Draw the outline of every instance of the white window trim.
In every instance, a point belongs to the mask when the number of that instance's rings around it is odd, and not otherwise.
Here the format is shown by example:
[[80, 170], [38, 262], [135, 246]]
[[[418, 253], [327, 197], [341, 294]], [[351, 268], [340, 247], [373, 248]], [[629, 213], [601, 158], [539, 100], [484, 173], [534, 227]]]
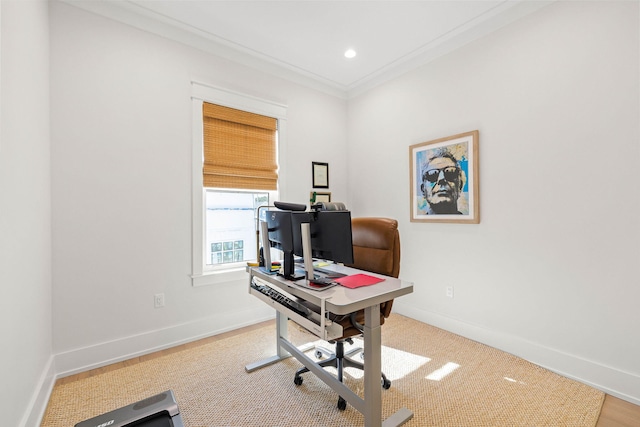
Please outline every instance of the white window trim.
[[[192, 266], [191, 277], [193, 286], [204, 286], [246, 279], [245, 268], [240, 268], [212, 271], [205, 271], [204, 240], [205, 219], [203, 214], [204, 204], [204, 197], [202, 173], [203, 157], [203, 136], [202, 103], [206, 102], [276, 118], [278, 122], [278, 165], [286, 164], [286, 117], [287, 107], [281, 104], [206, 84], [192, 81], [192, 195]], [[280, 196], [287, 193], [281, 183], [286, 182], [284, 170], [280, 169], [278, 181]]]

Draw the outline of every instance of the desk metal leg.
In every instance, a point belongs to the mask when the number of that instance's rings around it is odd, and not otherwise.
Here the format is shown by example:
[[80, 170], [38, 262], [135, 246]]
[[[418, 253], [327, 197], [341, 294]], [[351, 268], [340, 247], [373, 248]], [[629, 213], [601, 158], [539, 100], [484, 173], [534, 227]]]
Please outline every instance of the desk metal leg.
[[292, 356], [280, 345], [280, 338], [288, 339], [288, 320], [287, 316], [283, 315], [281, 312], [277, 311], [276, 316], [276, 352], [278, 357], [282, 359]]
[[365, 409], [364, 414], [366, 427], [395, 427], [400, 426], [405, 423], [413, 417], [413, 413], [404, 407], [382, 422], [382, 403], [381, 370], [381, 346], [380, 305], [376, 305], [365, 308], [364, 343], [364, 352], [365, 356], [364, 369], [364, 393]]
[[[281, 338], [288, 340], [288, 319], [286, 315], [282, 315], [278, 310], [276, 313], [276, 355], [257, 362], [251, 363], [245, 366], [245, 371], [248, 373], [261, 368], [278, 362], [292, 356], [281, 344]], [[301, 346], [301, 351], [305, 352], [312, 348], [314, 344], [308, 344], [302, 347]]]
[[364, 353], [365, 357], [364, 370], [364, 392], [365, 410], [364, 414], [366, 427], [381, 427], [381, 401], [382, 397], [380, 380], [381, 376], [381, 344], [380, 307], [377, 303], [375, 306], [367, 307], [365, 311], [364, 340]]
[[278, 362], [291, 356], [292, 355], [282, 348], [280, 344], [280, 337], [288, 338], [288, 318], [277, 311], [276, 314], [276, 355], [263, 360], [246, 365], [245, 369], [247, 373]]

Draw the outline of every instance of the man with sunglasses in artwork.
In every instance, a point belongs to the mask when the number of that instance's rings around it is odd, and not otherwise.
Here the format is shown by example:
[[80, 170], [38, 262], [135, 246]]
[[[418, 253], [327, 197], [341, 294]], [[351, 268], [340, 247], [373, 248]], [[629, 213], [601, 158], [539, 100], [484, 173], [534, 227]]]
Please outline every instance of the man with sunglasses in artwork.
[[440, 214], [463, 214], [458, 209], [458, 200], [466, 181], [466, 177], [464, 173], [460, 168], [457, 159], [445, 148], [440, 148], [433, 151], [425, 164], [423, 168], [421, 190], [428, 205], [426, 211], [427, 215]]

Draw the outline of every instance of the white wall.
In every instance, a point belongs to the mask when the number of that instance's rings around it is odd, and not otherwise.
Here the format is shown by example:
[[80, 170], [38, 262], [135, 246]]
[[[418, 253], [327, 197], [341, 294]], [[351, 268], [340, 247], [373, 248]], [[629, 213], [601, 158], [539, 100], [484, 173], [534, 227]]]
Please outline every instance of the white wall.
[[[54, 346], [58, 373], [64, 375], [151, 350], [249, 324], [274, 315], [273, 311], [247, 293], [248, 280], [203, 287], [191, 287], [191, 88], [192, 79], [288, 106], [285, 193], [283, 199], [307, 204], [311, 187], [311, 161], [327, 161], [331, 168], [331, 190], [339, 198], [346, 196], [346, 101], [286, 81], [67, 5], [54, 2], [51, 6], [51, 73], [54, 323]], [[153, 294], [165, 293], [166, 307], [154, 310]]]
[[[640, 226], [639, 155], [639, 14], [637, 2], [558, 2], [501, 30], [349, 102], [349, 190], [352, 209], [359, 215], [385, 215], [399, 218], [402, 244], [401, 277], [416, 284], [412, 297], [398, 300], [394, 310], [524, 357], [640, 404], [640, 310], [640, 289], [638, 277]], [[409, 145], [477, 129], [480, 133], [480, 225], [413, 223], [409, 222]], [[454, 299], [445, 297], [445, 286], [455, 286]]]
[[0, 412], [3, 418], [2, 424], [11, 426], [34, 425], [46, 400], [53, 378], [51, 315], [51, 226], [48, 68], [49, 60], [48, 27], [48, 10], [46, 1], [31, 2], [1, 1], [0, 6], [1, 23], [0, 28], [0, 102], [0, 281], [2, 292], [0, 307], [0, 336], [3, 346], [0, 356]]

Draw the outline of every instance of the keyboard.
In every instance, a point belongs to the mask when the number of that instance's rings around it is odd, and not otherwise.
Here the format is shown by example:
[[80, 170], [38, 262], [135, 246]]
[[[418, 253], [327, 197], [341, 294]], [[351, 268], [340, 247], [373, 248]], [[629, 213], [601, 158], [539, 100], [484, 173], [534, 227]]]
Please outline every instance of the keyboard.
[[270, 287], [252, 281], [251, 287], [256, 290], [267, 296], [280, 304], [285, 306], [295, 312], [305, 317], [309, 317], [313, 311], [307, 307], [300, 303], [292, 299]]

